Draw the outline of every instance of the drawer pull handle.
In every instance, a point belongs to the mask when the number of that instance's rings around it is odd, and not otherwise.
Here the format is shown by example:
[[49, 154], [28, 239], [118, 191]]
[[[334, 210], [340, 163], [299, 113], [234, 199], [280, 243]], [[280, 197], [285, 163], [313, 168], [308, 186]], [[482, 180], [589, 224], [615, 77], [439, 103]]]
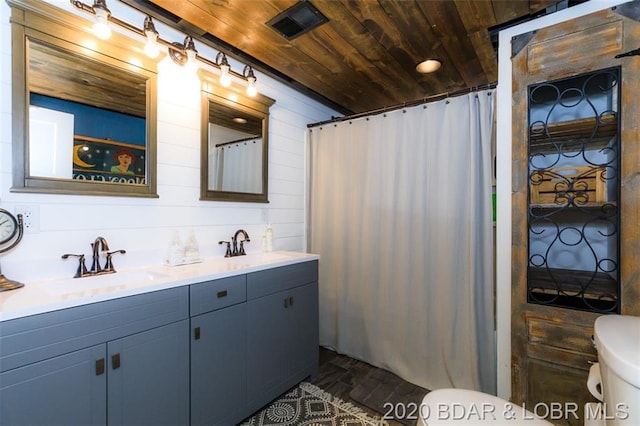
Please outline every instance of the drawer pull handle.
[[284, 299], [284, 307], [287, 308], [293, 306], [294, 302], [294, 300], [293, 296], [290, 296]]
[[217, 297], [220, 298], [226, 297], [228, 293], [227, 290], [225, 290], [217, 292]]
[[195, 327], [194, 332], [194, 338], [195, 340], [199, 340], [201, 335], [201, 331], [200, 327]]
[[289, 298], [289, 305], [292, 306], [293, 306], [294, 302], [294, 298], [295, 297], [291, 296]]
[[99, 358], [101, 359], [96, 360], [95, 365], [96, 375], [98, 376], [104, 374], [105, 370], [105, 362], [104, 358]]
[[117, 353], [113, 355], [112, 356], [112, 369], [115, 370], [119, 368], [121, 364], [120, 355], [121, 354]]

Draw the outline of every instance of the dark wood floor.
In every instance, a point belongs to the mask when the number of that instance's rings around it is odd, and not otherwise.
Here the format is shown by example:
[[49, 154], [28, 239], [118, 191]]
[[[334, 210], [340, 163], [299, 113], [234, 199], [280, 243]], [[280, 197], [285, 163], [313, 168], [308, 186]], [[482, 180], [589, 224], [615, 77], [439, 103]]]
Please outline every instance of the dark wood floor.
[[[377, 368], [365, 362], [345, 356], [324, 348], [320, 348], [320, 363], [318, 376], [312, 383], [335, 396], [360, 407], [369, 414], [381, 417], [386, 413], [392, 415], [386, 418], [390, 426], [407, 425], [416, 425], [415, 416], [409, 416], [407, 411], [407, 418], [400, 418], [407, 408], [411, 409], [411, 403], [419, 405], [427, 390], [405, 381], [394, 374], [382, 369]], [[393, 413], [399, 414], [397, 418]]]

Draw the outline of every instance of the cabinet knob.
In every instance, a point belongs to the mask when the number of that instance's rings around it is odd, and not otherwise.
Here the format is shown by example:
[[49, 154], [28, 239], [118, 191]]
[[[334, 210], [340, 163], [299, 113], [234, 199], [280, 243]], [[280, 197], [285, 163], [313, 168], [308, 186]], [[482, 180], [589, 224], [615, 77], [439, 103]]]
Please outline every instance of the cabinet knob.
[[195, 340], [199, 340], [201, 336], [201, 331], [200, 327], [195, 327], [194, 332], [194, 338]]
[[226, 297], [228, 293], [227, 290], [223, 290], [218, 292], [217, 293], [217, 297], [220, 298]]

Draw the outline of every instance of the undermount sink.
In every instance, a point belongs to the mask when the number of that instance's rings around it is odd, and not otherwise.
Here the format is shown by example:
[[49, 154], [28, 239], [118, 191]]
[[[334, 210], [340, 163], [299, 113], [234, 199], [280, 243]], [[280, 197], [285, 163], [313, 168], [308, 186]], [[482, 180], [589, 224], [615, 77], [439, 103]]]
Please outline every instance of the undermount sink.
[[54, 295], [62, 295], [83, 292], [89, 292], [96, 294], [123, 289], [132, 284], [136, 284], [153, 282], [170, 276], [159, 272], [146, 270], [138, 271], [126, 271], [80, 278], [73, 278], [43, 282], [39, 284], [44, 292]]

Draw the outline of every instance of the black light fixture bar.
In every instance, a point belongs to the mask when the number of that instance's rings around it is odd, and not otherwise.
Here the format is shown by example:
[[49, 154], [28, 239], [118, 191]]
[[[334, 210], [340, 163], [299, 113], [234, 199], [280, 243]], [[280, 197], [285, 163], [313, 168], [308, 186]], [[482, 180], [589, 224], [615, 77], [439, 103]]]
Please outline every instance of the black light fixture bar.
[[[183, 43], [177, 42], [170, 42], [157, 35], [156, 43], [167, 48], [169, 55], [174, 61], [183, 65], [186, 61], [187, 56], [187, 51], [192, 49], [195, 52], [194, 59], [208, 66], [221, 71], [222, 62], [212, 61], [198, 53], [195, 49], [192, 37], [187, 34]], [[138, 35], [142, 37], [146, 37], [145, 29], [137, 27], [127, 22], [117, 18], [113, 14], [109, 13], [108, 18], [108, 22]], [[95, 16], [96, 14], [94, 6], [102, 7], [106, 9], [106, 0], [96, 0], [93, 7], [79, 0], [70, 0], [71, 5], [84, 12], [89, 13]], [[249, 83], [249, 78], [244, 73], [239, 73], [230, 68], [228, 74], [231, 76]], [[223, 52], [218, 53], [224, 56], [226, 65], [229, 65]], [[253, 82], [255, 83], [255, 76], [252, 71], [250, 77], [254, 78]], [[146, 23], [151, 16], [147, 15]]]

